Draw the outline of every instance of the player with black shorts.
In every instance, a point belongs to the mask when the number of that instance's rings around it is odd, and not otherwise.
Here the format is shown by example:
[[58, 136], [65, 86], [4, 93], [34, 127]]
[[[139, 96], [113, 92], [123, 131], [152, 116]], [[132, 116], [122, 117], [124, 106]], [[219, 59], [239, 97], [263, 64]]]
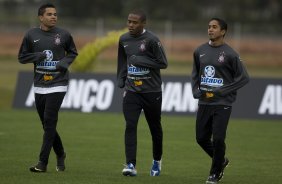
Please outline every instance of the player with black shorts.
[[60, 136], [56, 129], [58, 118], [58, 113], [68, 88], [69, 76], [68, 68], [78, 54], [72, 37], [69, 32], [61, 28], [55, 27], [57, 20], [57, 13], [54, 4], [47, 4], [43, 4], [38, 10], [38, 15], [40, 22], [40, 27], [30, 29], [24, 36], [18, 55], [19, 62], [23, 64], [33, 63], [34, 67], [34, 81], [35, 105], [44, 129], [43, 142], [42, 144], [38, 163], [30, 168], [30, 172], [46, 172], [50, 152], [52, 148], [56, 154], [57, 162], [56, 171], [65, 171], [65, 162], [66, 155]]
[[194, 98], [199, 99], [199, 105], [196, 122], [196, 138], [197, 142], [208, 155], [212, 158], [212, 162], [209, 176], [206, 183], [211, 184], [215, 184], [222, 178], [224, 169], [228, 165], [229, 161], [225, 156], [226, 145], [225, 144], [226, 132], [232, 109], [232, 103], [236, 100], [237, 90], [247, 84], [249, 80], [248, 74], [238, 54], [228, 45], [223, 41], [227, 30], [227, 25], [224, 20], [217, 18], [212, 18], [209, 22], [208, 28], [209, 42], [202, 45], [196, 49], [193, 55], [194, 59], [192, 75], [192, 89]]
[[137, 172], [135, 168], [136, 166], [137, 138], [137, 125], [141, 111], [143, 110], [152, 135], [153, 149], [153, 165], [150, 172], [150, 176], [159, 176], [161, 171], [162, 147], [163, 135], [161, 123], [162, 90], [161, 86], [162, 84], [160, 69], [164, 69], [167, 68], [167, 59], [160, 40], [151, 32], [144, 29], [146, 22], [146, 16], [142, 10], [136, 10], [129, 13], [127, 24], [129, 32], [126, 33], [121, 36], [119, 41], [117, 77], [118, 87], [124, 88], [123, 103], [123, 113], [126, 121], [125, 138], [125, 143], [126, 165], [122, 172], [124, 176], [136, 176]]

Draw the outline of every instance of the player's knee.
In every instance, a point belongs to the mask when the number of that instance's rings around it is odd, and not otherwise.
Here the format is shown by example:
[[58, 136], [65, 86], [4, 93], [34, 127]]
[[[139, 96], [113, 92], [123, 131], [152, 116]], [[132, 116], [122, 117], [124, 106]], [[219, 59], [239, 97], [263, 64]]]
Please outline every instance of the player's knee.
[[214, 138], [213, 141], [214, 146], [221, 146], [225, 145], [225, 139], [223, 138]]
[[211, 141], [209, 140], [204, 138], [196, 137], [196, 139], [197, 143], [201, 146], [203, 146], [209, 143]]
[[126, 126], [126, 130], [129, 131], [136, 131], [137, 129], [137, 125], [133, 123], [127, 123]]

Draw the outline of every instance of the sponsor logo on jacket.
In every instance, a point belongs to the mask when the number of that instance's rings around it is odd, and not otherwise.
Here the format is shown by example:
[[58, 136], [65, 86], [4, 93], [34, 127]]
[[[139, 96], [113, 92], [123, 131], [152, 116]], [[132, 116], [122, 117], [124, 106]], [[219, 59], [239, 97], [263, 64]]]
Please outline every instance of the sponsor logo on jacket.
[[206, 66], [204, 70], [204, 75], [206, 76], [201, 76], [201, 85], [205, 85], [213, 87], [218, 87], [223, 86], [223, 79], [221, 78], [214, 78], [216, 71], [214, 67], [210, 65], [209, 65], [207, 66]]
[[39, 69], [55, 70], [56, 68], [56, 64], [60, 61], [52, 61], [53, 59], [53, 52], [50, 50], [45, 50], [42, 52], [46, 54], [46, 59], [43, 61], [37, 64], [36, 68]]
[[137, 67], [133, 65], [129, 66], [128, 67], [128, 74], [135, 75], [145, 75], [151, 72], [150, 71], [148, 68], [142, 67]]

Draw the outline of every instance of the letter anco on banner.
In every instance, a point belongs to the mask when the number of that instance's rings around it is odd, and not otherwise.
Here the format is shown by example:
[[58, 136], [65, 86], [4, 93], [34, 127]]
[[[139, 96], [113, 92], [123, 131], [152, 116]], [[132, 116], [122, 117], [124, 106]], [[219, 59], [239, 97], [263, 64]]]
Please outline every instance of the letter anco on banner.
[[96, 105], [97, 109], [101, 110], [105, 110], [109, 108], [112, 102], [114, 91], [114, 85], [113, 81], [109, 80], [103, 80], [100, 84], [98, 89], [97, 96], [97, 101]]
[[267, 112], [270, 114], [274, 115], [274, 114], [278, 115], [282, 115], [282, 86], [280, 85], [268, 85], [263, 96], [263, 98], [259, 108], [259, 114], [266, 114]]
[[70, 108], [79, 109], [81, 105], [81, 99], [82, 93], [84, 89], [85, 80], [81, 79], [79, 80], [73, 79], [69, 81], [68, 91], [64, 99], [62, 106], [62, 108]]
[[[93, 107], [94, 107], [96, 102], [96, 97], [94, 96], [97, 95], [97, 90], [98, 92], [99, 85], [97, 80], [92, 79], [87, 81], [86, 80], [84, 87], [83, 85], [83, 89], [81, 99], [81, 111], [84, 112], [91, 112]], [[92, 92], [96, 93], [96, 94], [92, 96], [91, 95]]]
[[114, 85], [112, 81], [110, 80], [104, 80], [99, 83], [97, 80], [91, 79], [86, 81], [81, 79], [82, 80], [76, 80], [74, 79], [70, 81], [69, 88], [68, 92], [62, 105], [63, 108], [74, 108], [76, 109], [81, 108], [82, 113], [83, 112], [92, 112], [93, 107], [95, 107], [99, 110], [106, 110], [111, 105], [114, 91]]
[[167, 82], [163, 87], [163, 99], [162, 110], [168, 112], [173, 111], [173, 109], [177, 112], [195, 112], [197, 109], [197, 100], [194, 99], [192, 94], [191, 87], [191, 83], [184, 83], [184, 84], [180, 82]]

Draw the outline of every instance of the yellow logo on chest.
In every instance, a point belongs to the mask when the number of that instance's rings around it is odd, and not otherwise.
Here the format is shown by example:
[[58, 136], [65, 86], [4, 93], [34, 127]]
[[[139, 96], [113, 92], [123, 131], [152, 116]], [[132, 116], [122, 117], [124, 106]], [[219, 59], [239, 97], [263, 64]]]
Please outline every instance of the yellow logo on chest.
[[134, 82], [135, 86], [140, 86], [144, 83], [140, 80], [135, 80]]
[[45, 74], [43, 78], [45, 80], [43, 81], [48, 81], [53, 80], [53, 76], [49, 75], [47, 75]]

